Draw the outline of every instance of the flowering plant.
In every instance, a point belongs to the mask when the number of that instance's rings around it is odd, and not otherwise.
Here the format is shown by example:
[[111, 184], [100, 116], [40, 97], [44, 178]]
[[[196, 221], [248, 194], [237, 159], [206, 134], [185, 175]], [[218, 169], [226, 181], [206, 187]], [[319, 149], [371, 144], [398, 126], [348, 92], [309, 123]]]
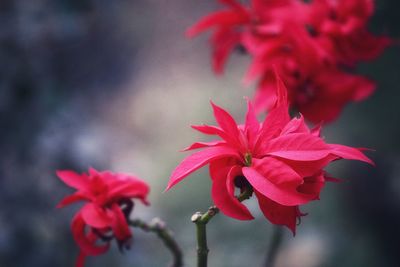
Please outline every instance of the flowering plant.
[[244, 125], [238, 125], [228, 112], [212, 103], [215, 118], [219, 126], [200, 125], [202, 126], [191, 126], [205, 135], [216, 135], [222, 139], [206, 143], [202, 142], [196, 142], [184, 150], [204, 149], [185, 158], [172, 173], [167, 189], [171, 188], [191, 173], [209, 163], [210, 174], [212, 181], [212, 197], [216, 206], [226, 215], [241, 220], [249, 220], [253, 218], [248, 209], [235, 197], [235, 186], [242, 192], [246, 191], [254, 192], [258, 200], [260, 208], [266, 218], [274, 224], [285, 225], [295, 233], [297, 219], [304, 215], [299, 211], [299, 206], [319, 198], [320, 192], [326, 181], [335, 181], [322, 169], [334, 160], [349, 159], [362, 161], [373, 164], [359, 149], [336, 144], [328, 144], [320, 136], [321, 126], [310, 130], [302, 117], [290, 119], [289, 115], [286, 88], [278, 77], [277, 87], [278, 97], [275, 105], [262, 123], [258, 122], [252, 104], [248, 101], [248, 109]]
[[367, 24], [374, 11], [373, 0], [320, 0], [307, 2], [300, 0], [252, 0], [250, 5], [241, 4], [235, 0], [219, 0], [228, 8], [209, 14], [188, 30], [188, 36], [194, 36], [206, 30], [214, 29], [211, 40], [213, 48], [213, 66], [216, 73], [222, 73], [225, 62], [234, 48], [240, 47], [253, 58], [244, 81], [259, 80], [254, 98], [255, 109], [259, 111], [271, 109], [276, 98], [274, 87], [273, 69], [277, 69], [288, 87], [291, 105], [298, 110], [309, 120], [316, 123], [321, 121], [328, 122], [337, 118], [345, 104], [351, 101], [360, 101], [368, 97], [375, 90], [375, 84], [369, 79], [348, 71], [356, 66], [358, 62], [376, 58], [392, 41], [386, 36], [376, 37], [367, 30]]
[[[387, 36], [375, 36], [366, 29], [374, 10], [373, 0], [316, 0], [312, 1], [290, 0], [251, 0], [247, 6], [235, 0], [219, 0], [226, 8], [208, 15], [188, 30], [188, 35], [193, 36], [212, 28], [213, 66], [215, 73], [222, 73], [228, 57], [236, 48], [251, 55], [252, 61], [245, 77], [246, 82], [257, 81], [257, 88], [253, 101], [248, 100], [244, 124], [238, 124], [226, 110], [211, 102], [214, 116], [218, 126], [193, 124], [192, 128], [205, 135], [216, 136], [216, 140], [208, 142], [195, 142], [183, 151], [199, 150], [186, 157], [171, 173], [166, 189], [168, 191], [198, 169], [208, 165], [212, 184], [211, 195], [214, 205], [205, 212], [196, 212], [191, 219], [196, 224], [197, 236], [197, 267], [206, 267], [208, 251], [205, 225], [219, 212], [238, 220], [250, 220], [254, 218], [244, 201], [254, 196], [264, 217], [274, 225], [287, 227], [295, 236], [298, 223], [305, 214], [300, 211], [301, 206], [319, 199], [325, 183], [339, 181], [324, 170], [332, 162], [344, 159], [361, 161], [374, 166], [373, 161], [364, 154], [365, 149], [329, 143], [321, 135], [322, 121], [332, 121], [338, 117], [343, 107], [350, 101], [359, 101], [368, 97], [375, 89], [375, 83], [363, 76], [354, 74], [353, 70], [359, 62], [374, 59], [392, 42]], [[77, 191], [62, 200], [57, 207], [62, 207], [81, 201], [86, 202], [71, 221], [72, 234], [80, 250], [75, 267], [83, 267], [86, 256], [99, 255], [109, 250], [111, 242], [115, 240], [120, 250], [129, 249], [132, 237], [131, 227], [137, 227], [147, 232], [155, 232], [173, 255], [172, 267], [183, 267], [183, 257], [180, 248], [163, 221], [157, 218], [150, 223], [130, 218], [136, 200], [148, 206], [149, 185], [135, 176], [107, 171], [100, 172], [90, 167], [88, 173], [79, 174], [73, 171], [58, 171], [57, 175], [64, 183]], [[268, 262], [271, 263], [279, 245], [279, 234], [271, 245]], [[265, 118], [261, 123], [256, 116], [259, 111], [268, 111]], [[296, 117], [289, 116], [292, 107], [301, 113]], [[316, 127], [309, 127], [306, 122], [318, 123]]]
[[[149, 186], [138, 178], [130, 175], [119, 173], [115, 174], [109, 171], [99, 172], [91, 167], [88, 174], [78, 174], [72, 171], [58, 171], [57, 175], [63, 182], [77, 191], [63, 199], [57, 206], [60, 208], [78, 201], [85, 201], [87, 202], [77, 213], [73, 218], [71, 227], [74, 238], [80, 249], [80, 253], [77, 262], [76, 266], [79, 267], [83, 266], [84, 260], [87, 255], [98, 255], [106, 252], [109, 248], [111, 240], [115, 239], [120, 249], [129, 248], [132, 235], [127, 222], [134, 205], [132, 198], [138, 198], [143, 204], [148, 205], [147, 196], [149, 192]], [[103, 245], [96, 245], [97, 241], [103, 241]]]

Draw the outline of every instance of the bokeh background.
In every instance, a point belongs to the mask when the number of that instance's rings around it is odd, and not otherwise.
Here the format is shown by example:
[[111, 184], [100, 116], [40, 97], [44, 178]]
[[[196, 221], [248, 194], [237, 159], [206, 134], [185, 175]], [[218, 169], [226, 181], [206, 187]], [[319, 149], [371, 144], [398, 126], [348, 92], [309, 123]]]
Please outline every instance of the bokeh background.
[[[194, 211], [207, 209], [210, 204], [210, 182], [205, 168], [167, 193], [163, 193], [171, 171], [185, 155], [178, 150], [203, 137], [190, 129], [189, 124], [214, 123], [209, 103], [210, 99], [230, 110], [238, 121], [242, 121], [246, 107], [243, 95], [252, 95], [252, 88], [242, 88], [241, 79], [249, 59], [242, 55], [234, 55], [230, 60], [224, 77], [215, 77], [211, 70], [207, 35], [189, 41], [184, 35], [185, 29], [201, 17], [219, 6], [213, 0], [0, 0], [0, 267], [49, 266], [72, 267], [78, 252], [70, 233], [70, 219], [79, 206], [58, 210], [54, 207], [60, 199], [71, 191], [54, 176], [57, 169], [73, 169], [81, 172], [92, 166], [96, 168], [137, 174], [151, 184], [150, 208], [137, 207], [133, 216], [149, 220], [158, 215], [167, 222], [186, 253], [185, 266], [195, 266], [195, 246], [194, 227], [189, 220]], [[278, 267], [349, 267], [398, 266], [400, 259], [400, 118], [399, 113], [400, 53], [398, 47], [392, 47], [376, 61], [360, 66], [359, 71], [372, 77], [379, 84], [376, 93], [365, 102], [349, 105], [337, 121], [325, 128], [324, 135], [329, 142], [376, 149], [370, 156], [377, 162], [376, 168], [357, 162], [340, 162], [328, 170], [336, 176], [346, 180], [341, 184], [327, 184], [320, 201], [305, 206], [302, 211], [310, 213], [302, 221], [295, 239], [285, 229], [285, 239], [277, 261]], [[210, 267], [261, 266], [265, 258], [272, 227], [261, 215], [254, 200], [248, 201], [257, 219], [242, 223], [219, 214], [209, 226]], [[88, 259], [87, 266], [120, 266], [153, 267], [166, 266], [171, 257], [154, 235], [135, 230], [133, 249], [122, 256], [114, 246], [106, 255]], [[398, 38], [400, 34], [400, 3], [396, 0], [379, 0], [371, 26], [372, 30]]]

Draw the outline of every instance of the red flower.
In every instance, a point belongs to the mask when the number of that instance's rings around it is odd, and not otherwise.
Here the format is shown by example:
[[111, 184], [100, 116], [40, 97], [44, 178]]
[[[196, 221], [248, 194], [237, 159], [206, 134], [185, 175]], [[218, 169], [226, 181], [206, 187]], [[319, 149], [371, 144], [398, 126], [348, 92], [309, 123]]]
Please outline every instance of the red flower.
[[241, 220], [249, 220], [253, 218], [248, 209], [235, 197], [235, 187], [253, 190], [258, 200], [260, 208], [266, 218], [275, 224], [285, 225], [295, 233], [296, 221], [302, 215], [298, 206], [319, 198], [319, 194], [325, 182], [330, 180], [322, 169], [333, 160], [346, 159], [358, 160], [373, 164], [359, 149], [335, 144], [328, 144], [319, 136], [320, 128], [310, 130], [304, 122], [303, 117], [291, 119], [288, 114], [288, 107], [286, 91], [282, 82], [278, 81], [278, 97], [275, 106], [260, 125], [249, 101], [245, 125], [238, 125], [228, 112], [211, 103], [214, 111], [214, 116], [220, 127], [205, 125], [191, 127], [207, 135], [217, 135], [222, 139], [207, 143], [198, 142], [191, 145], [186, 150], [202, 148], [204, 149], [187, 157], [178, 165], [171, 175], [167, 190], [175, 185], [194, 171], [208, 164], [212, 181], [212, 197], [216, 206], [226, 215]]
[[[147, 198], [149, 187], [146, 183], [133, 176], [119, 173], [115, 174], [109, 171], [99, 172], [91, 167], [88, 174], [78, 174], [72, 171], [57, 171], [57, 175], [63, 182], [77, 191], [63, 199], [57, 206], [60, 208], [78, 201], [86, 201], [87, 203], [77, 212], [72, 221], [72, 230], [73, 236], [80, 249], [80, 254], [77, 261], [76, 266], [83, 267], [85, 257], [88, 255], [98, 255], [104, 253], [109, 249], [110, 241], [115, 238], [117, 241], [120, 249], [129, 248], [129, 243], [132, 236], [127, 220], [133, 207], [133, 203], [132, 198], [138, 198], [143, 203], [148, 205]], [[105, 244], [97, 244], [102, 241]]]
[[379, 56], [383, 51], [387, 47], [392, 43], [391, 39], [385, 36], [375, 36], [369, 32], [367, 28], [368, 22], [374, 12], [374, 0], [316, 0], [311, 3], [311, 9], [310, 13], [309, 24], [312, 28], [317, 42], [331, 43], [327, 49], [335, 56], [336, 62], [352, 66], [359, 61], [371, 60]]
[[[368, 31], [367, 24], [374, 11], [373, 0], [318, 0], [306, 2], [299, 0], [271, 0], [267, 1], [253, 0], [250, 5], [244, 6], [233, 0], [219, 1], [225, 3], [229, 8], [214, 13], [205, 17], [188, 31], [190, 37], [209, 29], [213, 30], [211, 41], [213, 49], [213, 65], [216, 72], [221, 74], [226, 59], [235, 47], [242, 47], [252, 58], [252, 62], [247, 72], [246, 82], [254, 80], [258, 81], [255, 99], [256, 111], [269, 110], [276, 99], [275, 90], [271, 90], [271, 78], [273, 69], [277, 69], [287, 83], [289, 90], [290, 101], [293, 107], [297, 109], [309, 120], [316, 123], [321, 121], [328, 122], [336, 119], [342, 109], [348, 102], [362, 100], [373, 92], [375, 85], [367, 79], [347, 72], [349, 68], [355, 67], [359, 61], [376, 58], [392, 41], [387, 37], [375, 36]], [[345, 82], [332, 84], [335, 78], [343, 78]], [[305, 91], [307, 96], [303, 100]], [[324, 110], [320, 111], [321, 106]]]
[[217, 27], [211, 39], [213, 47], [213, 67], [216, 73], [222, 73], [224, 65], [229, 55], [235, 47], [241, 43], [241, 26], [249, 24], [252, 17], [249, 10], [234, 0], [220, 0], [221, 3], [226, 5], [231, 9], [216, 12], [209, 15], [204, 18], [190, 29], [187, 31], [187, 36], [192, 37], [212, 27]]
[[[372, 81], [362, 76], [345, 73], [335, 68], [321, 67], [321, 69], [311, 72], [307, 75], [289, 76], [288, 82], [288, 86], [294, 90], [289, 90], [289, 97], [292, 106], [296, 108], [304, 117], [313, 122], [317, 123], [322, 121], [329, 122], [337, 118], [345, 105], [351, 101], [359, 101], [363, 100], [372, 94], [375, 89], [375, 83]], [[275, 80], [271, 71], [269, 74], [263, 76], [263, 80], [261, 81], [254, 97], [255, 109], [259, 111], [265, 110], [269, 110], [276, 98], [275, 85]]]

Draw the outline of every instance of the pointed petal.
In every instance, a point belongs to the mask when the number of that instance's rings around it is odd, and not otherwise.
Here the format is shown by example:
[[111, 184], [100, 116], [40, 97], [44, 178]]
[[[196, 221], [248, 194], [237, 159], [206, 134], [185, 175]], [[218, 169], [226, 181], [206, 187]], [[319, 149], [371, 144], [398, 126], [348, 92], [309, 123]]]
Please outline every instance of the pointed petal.
[[294, 170], [287, 164], [283, 161], [279, 159], [272, 157], [267, 157], [260, 159], [252, 159], [252, 167], [258, 172], [265, 177], [267, 177], [270, 182], [276, 185], [283, 185], [287, 186], [290, 185], [296, 187], [302, 183], [303, 181], [302, 177]]
[[298, 191], [309, 195], [314, 195], [315, 199], [319, 199], [319, 196], [321, 191], [325, 184], [325, 178], [322, 170], [318, 174], [304, 178], [304, 183], [300, 185], [297, 189]]
[[310, 133], [310, 131], [306, 124], [305, 123], [304, 118], [301, 114], [300, 118], [294, 118], [286, 125], [282, 131], [281, 135], [284, 135], [292, 133]]
[[324, 168], [331, 162], [339, 158], [337, 157], [339, 156], [331, 155], [331, 154], [319, 160], [311, 161], [304, 161], [290, 160], [282, 158], [280, 159], [288, 165], [294, 170], [302, 177], [306, 177], [316, 175], [314, 174], [318, 173]]
[[80, 213], [78, 213], [74, 218], [71, 225], [72, 229], [73, 236], [75, 241], [85, 255], [93, 255], [91, 256], [102, 254], [106, 252], [109, 248], [109, 243], [106, 244], [101, 246], [97, 246], [96, 244], [97, 236], [90, 231], [86, 236], [85, 229], [86, 225]]
[[365, 162], [375, 166], [375, 163], [361, 152], [360, 149], [355, 148], [337, 144], [330, 144], [329, 147], [331, 148], [331, 152], [332, 154], [342, 158], [345, 159], [353, 160], [357, 160]]
[[281, 107], [273, 110], [268, 114], [262, 125], [256, 145], [256, 154], [264, 153], [263, 152], [271, 139], [279, 136], [285, 126], [290, 120], [288, 111], [285, 107]]
[[220, 128], [215, 126], [205, 125], [191, 125], [192, 128], [204, 134], [209, 135], [219, 135], [224, 134], [224, 131]]
[[[227, 216], [240, 220], [250, 220], [254, 218], [246, 207], [240, 202], [237, 199], [233, 194], [234, 180], [237, 175], [241, 175], [241, 167], [236, 165], [236, 166], [225, 168], [221, 168], [219, 169], [213, 168], [214, 171], [211, 173], [212, 179], [212, 190], [211, 192], [213, 200], [216, 206]], [[228, 191], [228, 186], [233, 188]]]
[[206, 142], [196, 142], [191, 145], [188, 147], [182, 150], [183, 151], [187, 151], [196, 149], [200, 148], [209, 147], [213, 147], [222, 145], [226, 145], [226, 143], [225, 141], [217, 140], [218, 141]]
[[125, 241], [131, 238], [132, 234], [126, 220], [125, 216], [122, 211], [118, 206], [115, 202], [112, 206], [112, 224], [111, 226], [114, 234], [118, 241]]
[[205, 125], [192, 125], [191, 127], [196, 130], [204, 134], [211, 135], [217, 135], [229, 143], [233, 145], [231, 146], [236, 146], [237, 141], [237, 136], [233, 137], [220, 128], [215, 126]]
[[100, 172], [95, 169], [96, 168], [90, 167], [89, 168], [89, 175], [92, 176], [100, 175]]
[[71, 187], [79, 190], [80, 189], [84, 189], [87, 187], [88, 181], [87, 176], [85, 175], [81, 175], [73, 171], [67, 170], [58, 170], [56, 173], [59, 178], [66, 184]]
[[204, 134], [211, 135], [221, 135], [219, 134], [223, 133], [222, 129], [218, 127], [210, 125], [205, 125], [206, 124], [202, 125], [193, 125], [189, 126], [196, 130]]
[[322, 125], [324, 124], [322, 122], [318, 123], [312, 130], [311, 128], [311, 134], [317, 137], [321, 137]]
[[292, 232], [294, 236], [296, 232], [296, 226], [297, 218], [299, 217], [298, 212], [298, 206], [284, 206], [277, 203], [266, 197], [255, 189], [256, 198], [257, 197], [260, 208], [265, 217], [272, 223], [276, 225], [283, 225], [288, 227]]
[[231, 29], [223, 28], [216, 31], [213, 35], [211, 41], [213, 45], [213, 57], [212, 55], [213, 63], [213, 68], [216, 74], [223, 74], [225, 64], [229, 56], [234, 49], [240, 42], [241, 34]]
[[256, 139], [260, 126], [260, 124], [257, 119], [255, 111], [250, 101], [251, 100], [247, 100], [248, 108], [246, 116], [245, 127], [245, 132], [251, 146], [254, 146]]
[[209, 172], [211, 179], [214, 179], [214, 177], [219, 177], [219, 175], [214, 175], [214, 173], [220, 173], [220, 172], [228, 174], [230, 169], [234, 166], [236, 165], [240, 165], [241, 163], [240, 159], [229, 157], [228, 158], [224, 158], [211, 161], [209, 167]]
[[182, 161], [175, 169], [171, 175], [169, 182], [165, 191], [169, 190], [173, 186], [179, 182], [191, 173], [209, 163], [210, 161], [226, 157], [231, 157], [240, 159], [240, 157], [237, 152], [237, 151], [229, 147], [221, 146], [217, 147], [211, 147], [195, 153], [189, 156]]
[[217, 26], [226, 27], [230, 27], [244, 23], [248, 20], [248, 17], [244, 14], [240, 12], [227, 10], [229, 11], [219, 11], [206, 16], [198, 22], [193, 26], [187, 30], [186, 35], [191, 38], [208, 29]]
[[86, 195], [81, 192], [77, 192], [73, 194], [66, 197], [62, 200], [61, 200], [57, 206], [57, 208], [61, 208], [71, 204], [78, 201], [89, 200], [89, 199]]
[[303, 204], [309, 202], [314, 199], [308, 195], [297, 192], [295, 188], [291, 187], [280, 187], [270, 182], [268, 178], [262, 175], [256, 170], [250, 167], [243, 167], [242, 171], [244, 175], [253, 187], [265, 196], [278, 203], [287, 206], [293, 206]]
[[276, 81], [277, 93], [277, 97], [275, 105], [275, 107], [285, 106], [284, 107], [288, 108], [288, 96], [287, 89], [285, 85], [280, 77], [276, 68], [275, 66], [274, 69], [274, 73]]
[[81, 251], [80, 251], [75, 264], [75, 267], [84, 267], [85, 260], [87, 256]]
[[84, 205], [82, 209], [81, 210], [81, 214], [83, 219], [86, 224], [92, 227], [97, 228], [105, 228], [110, 226], [112, 220], [102, 208], [92, 203], [87, 203], [89, 204]]
[[295, 133], [293, 134], [283, 135], [269, 141], [265, 147], [263, 153], [266, 155], [271, 155], [288, 159], [292, 160], [305, 161], [313, 161], [322, 159], [329, 155], [331, 150], [329, 146], [320, 138], [310, 134], [300, 133]]
[[121, 198], [138, 198], [146, 203], [147, 201], [146, 199], [150, 189], [149, 185], [140, 179], [130, 175], [122, 174], [116, 174], [117, 178], [108, 183], [110, 190], [108, 193], [108, 198], [112, 199]]
[[237, 139], [237, 138], [239, 134], [238, 126], [236, 122], [230, 114], [226, 111], [220, 107], [216, 105], [211, 101], [210, 102], [211, 104], [214, 112], [214, 116], [218, 124], [222, 129], [225, 132], [233, 139]]

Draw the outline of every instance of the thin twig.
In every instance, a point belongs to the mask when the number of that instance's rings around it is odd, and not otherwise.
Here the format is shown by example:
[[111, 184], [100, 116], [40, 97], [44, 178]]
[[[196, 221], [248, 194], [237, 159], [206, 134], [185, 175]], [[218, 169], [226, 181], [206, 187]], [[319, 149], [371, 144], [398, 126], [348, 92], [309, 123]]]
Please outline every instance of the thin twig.
[[[219, 209], [215, 206], [211, 206], [206, 213], [197, 212], [191, 217], [191, 221], [196, 224], [197, 248], [197, 267], [207, 267], [208, 254], [209, 250], [207, 244], [206, 225], [217, 213], [218, 215]], [[241, 202], [250, 198], [253, 192], [252, 188], [248, 187], [236, 198]]]
[[163, 221], [158, 218], [154, 218], [149, 224], [139, 219], [135, 219], [128, 222], [130, 226], [135, 227], [141, 228], [144, 232], [152, 232], [156, 233], [158, 237], [162, 240], [165, 245], [170, 251], [173, 256], [173, 261], [171, 267], [183, 267], [183, 259], [182, 252], [179, 246], [175, 240], [171, 231], [167, 229], [166, 225]]

